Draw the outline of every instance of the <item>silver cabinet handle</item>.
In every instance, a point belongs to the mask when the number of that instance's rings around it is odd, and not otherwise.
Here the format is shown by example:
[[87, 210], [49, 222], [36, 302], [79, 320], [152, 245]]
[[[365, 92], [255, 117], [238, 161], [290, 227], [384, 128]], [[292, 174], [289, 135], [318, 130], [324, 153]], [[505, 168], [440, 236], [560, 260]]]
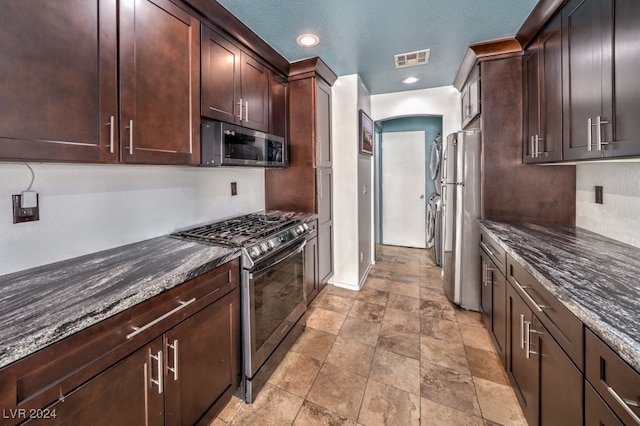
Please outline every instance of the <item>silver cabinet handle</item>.
[[540, 140], [539, 135], [536, 134], [535, 137], [535, 153], [537, 159], [541, 153], [542, 155], [542, 152], [540, 152]]
[[239, 112], [238, 119], [241, 120], [242, 120], [242, 114], [243, 104], [242, 99], [241, 97], [238, 103], [239, 105]]
[[487, 265], [483, 260], [482, 264], [483, 270], [483, 279], [482, 277], [483, 285], [486, 287], [488, 284], [488, 269]]
[[497, 257], [496, 256], [490, 248], [484, 242], [480, 242], [480, 246], [489, 254], [493, 257]]
[[587, 136], [587, 150], [590, 151], [592, 150], [592, 126], [593, 128], [592, 119], [588, 117], [587, 122], [588, 131]]
[[[162, 350], [159, 350], [155, 356], [151, 352], [149, 353], [150, 359], [157, 361], [157, 366], [158, 376], [157, 381], [151, 377], [150, 381], [152, 385], [157, 385], [159, 394], [163, 394], [163, 372], [162, 367], [163, 363], [162, 354]], [[154, 374], [151, 371], [151, 376]]]
[[196, 301], [196, 298], [193, 298], [185, 302], [183, 301], [179, 301], [179, 306], [157, 318], [141, 327], [133, 327], [134, 331], [126, 336], [127, 339], [130, 339], [150, 328], [166, 318], [183, 309]]
[[604, 120], [601, 119], [601, 115], [596, 117], [596, 122], [595, 127], [596, 125], [597, 145], [597, 150], [601, 151], [603, 145], [607, 145], [608, 143], [602, 141], [602, 126], [609, 123], [608, 121]]
[[173, 355], [173, 367], [167, 367], [167, 370], [173, 373], [174, 381], [178, 381], [178, 339], [174, 339], [173, 344], [167, 344], [168, 348], [172, 349]]
[[524, 334], [525, 336], [524, 327], [525, 322], [524, 317], [525, 317], [522, 313], [520, 316], [520, 320], [521, 338], [521, 349], [524, 349], [525, 347], [525, 339]]
[[109, 146], [109, 152], [113, 154], [114, 152], [114, 143], [115, 135], [114, 137], [115, 125], [115, 118], [114, 116], [110, 116], [110, 120], [107, 124], [110, 128], [109, 141], [110, 139]]
[[318, 169], [319, 190], [319, 198], [322, 199], [323, 197], [323, 191], [322, 174], [322, 170]]
[[249, 111], [248, 105], [248, 101], [245, 101], [245, 121], [249, 121], [248, 114], [248, 109]]
[[531, 158], [536, 158], [535, 140], [535, 136], [531, 136]]
[[537, 355], [540, 353], [533, 351], [531, 351], [531, 335], [532, 333], [537, 334], [543, 334], [543, 333], [536, 330], [531, 327], [532, 323], [528, 321], [525, 321], [525, 325], [526, 347], [526, 358], [529, 359], [531, 355]]
[[523, 286], [514, 278], [516, 277], [511, 276], [513, 279], [514, 284], [520, 289], [530, 303], [534, 305], [534, 306], [538, 312], [543, 312], [543, 309], [549, 309], [549, 307], [537, 304], [535, 301], [529, 294], [525, 289], [530, 288], [529, 286]]
[[636, 414], [629, 406], [640, 407], [639, 403], [635, 401], [626, 399], [621, 397], [612, 387], [608, 386], [607, 390], [619, 404], [631, 417], [636, 423], [640, 425], [640, 418]]
[[133, 155], [133, 120], [129, 120], [129, 127], [128, 125], [129, 133], [129, 155]]

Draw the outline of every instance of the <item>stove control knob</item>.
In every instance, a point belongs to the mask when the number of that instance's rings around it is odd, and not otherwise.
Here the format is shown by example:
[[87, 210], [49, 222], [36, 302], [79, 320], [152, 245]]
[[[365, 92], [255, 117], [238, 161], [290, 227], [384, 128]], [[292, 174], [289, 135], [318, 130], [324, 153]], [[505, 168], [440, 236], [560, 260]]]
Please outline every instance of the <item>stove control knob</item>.
[[307, 223], [305, 223], [302, 225], [304, 230], [307, 231], [309, 230], [309, 227]]
[[297, 233], [300, 234], [304, 233], [305, 232], [305, 228], [301, 225], [299, 225], [296, 229]]
[[264, 253], [268, 251], [268, 247], [267, 244], [263, 243], [261, 243], [259, 247], [260, 247], [261, 254], [262, 253]]
[[275, 247], [275, 243], [271, 240], [270, 239], [267, 243], [268, 249], [271, 250]]
[[259, 256], [260, 254], [260, 250], [256, 245], [249, 250], [249, 253], [250, 257], [255, 258]]

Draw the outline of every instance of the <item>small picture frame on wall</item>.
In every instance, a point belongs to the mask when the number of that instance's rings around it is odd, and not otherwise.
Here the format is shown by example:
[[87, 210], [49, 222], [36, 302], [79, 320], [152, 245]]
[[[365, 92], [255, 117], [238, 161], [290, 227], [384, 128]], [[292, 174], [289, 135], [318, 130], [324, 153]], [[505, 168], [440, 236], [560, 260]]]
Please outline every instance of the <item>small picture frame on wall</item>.
[[364, 111], [365, 110], [360, 110], [359, 113], [360, 116], [359, 123], [360, 132], [359, 133], [360, 153], [364, 154], [373, 155], [374, 128], [374, 124], [372, 120]]

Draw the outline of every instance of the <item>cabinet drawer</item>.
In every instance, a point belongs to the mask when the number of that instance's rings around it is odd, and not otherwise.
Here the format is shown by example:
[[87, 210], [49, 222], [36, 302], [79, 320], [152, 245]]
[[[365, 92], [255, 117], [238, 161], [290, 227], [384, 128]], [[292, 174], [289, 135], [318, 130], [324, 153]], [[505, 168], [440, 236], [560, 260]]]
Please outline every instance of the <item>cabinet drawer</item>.
[[106, 369], [121, 359], [149, 342], [165, 331], [221, 297], [239, 285], [239, 261], [235, 260], [166, 291], [101, 322], [47, 347], [11, 365], [0, 371], [1, 382], [0, 402], [9, 404], [8, 408], [38, 409], [46, 406]]
[[585, 382], [585, 426], [623, 426], [623, 424], [608, 406], [600, 397], [589, 383]]
[[617, 416], [627, 425], [640, 424], [640, 378], [640, 374], [619, 357], [616, 353], [591, 331], [587, 328], [585, 333], [586, 337], [585, 346], [586, 358], [585, 363], [586, 377], [588, 381]]
[[498, 269], [502, 274], [502, 275], [506, 276], [506, 253], [504, 249], [491, 237], [485, 231], [481, 229], [480, 232], [480, 247], [487, 253]]
[[516, 261], [507, 254], [507, 277], [517, 291], [532, 309], [544, 326], [548, 329], [555, 339], [576, 365], [583, 372], [584, 356], [583, 350], [584, 346], [583, 323], [576, 317], [553, 295]]

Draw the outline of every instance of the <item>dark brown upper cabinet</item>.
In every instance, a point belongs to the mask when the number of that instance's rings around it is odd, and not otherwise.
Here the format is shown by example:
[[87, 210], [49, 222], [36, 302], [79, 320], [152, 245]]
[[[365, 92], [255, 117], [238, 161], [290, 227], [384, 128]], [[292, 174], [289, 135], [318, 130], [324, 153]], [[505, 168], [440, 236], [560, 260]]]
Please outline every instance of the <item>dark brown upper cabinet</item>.
[[562, 11], [564, 90], [564, 159], [573, 160], [640, 155], [640, 122], [637, 118], [640, 108], [640, 85], [636, 75], [640, 65], [640, 54], [636, 51], [637, 40], [640, 35], [640, 3], [634, 0], [571, 0]]
[[120, 133], [122, 162], [130, 163], [173, 164], [190, 164], [198, 161], [199, 143], [199, 121], [197, 98], [199, 92], [199, 25], [196, 19], [168, 0], [139, 0], [134, 3], [123, 1], [120, 8], [120, 51], [121, 107]]
[[562, 160], [562, 50], [561, 21], [559, 15], [547, 25], [538, 38], [525, 50], [523, 69], [524, 105], [524, 130], [523, 163], [555, 162]]
[[461, 94], [462, 106], [462, 128], [466, 128], [480, 113], [480, 85], [479, 66], [475, 66], [471, 72], [466, 82], [462, 88]]
[[269, 117], [269, 133], [286, 138], [287, 132], [287, 127], [288, 121], [287, 117], [288, 105], [288, 84], [285, 78], [281, 77], [274, 73], [272, 73], [270, 92]]
[[199, 161], [199, 119], [195, 94], [199, 93], [199, 34], [197, 21], [174, 3], [167, 0], [122, 1], [118, 6], [115, 0], [53, 2], [41, 0], [26, 3], [12, 0], [3, 4], [3, 12], [0, 18], [0, 36], [3, 42], [0, 52], [0, 116], [0, 158], [15, 160], [148, 163], [161, 164], [188, 164]]
[[12, 160], [38, 160], [92, 162], [117, 162], [116, 144], [118, 121], [117, 94], [117, 44], [116, 1], [89, 1], [79, 0], [62, 2], [9, 0], [3, 2], [0, 17], [0, 113], [0, 158]]
[[271, 81], [271, 75], [269, 69], [237, 46], [207, 26], [202, 25], [202, 35], [201, 58], [202, 74], [201, 114], [206, 117], [240, 125], [264, 132], [269, 132], [269, 92]]

